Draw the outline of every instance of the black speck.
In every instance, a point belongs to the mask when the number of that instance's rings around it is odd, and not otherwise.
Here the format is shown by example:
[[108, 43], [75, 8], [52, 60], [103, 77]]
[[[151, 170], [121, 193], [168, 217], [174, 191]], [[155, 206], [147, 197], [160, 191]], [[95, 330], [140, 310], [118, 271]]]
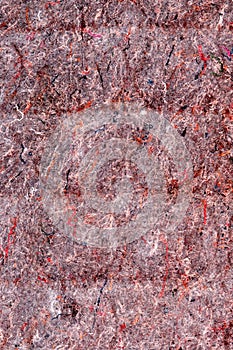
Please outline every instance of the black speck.
[[79, 80], [83, 80], [81, 79], [86, 80], [87, 80], [87, 79], [86, 75], [84, 75], [80, 77]]
[[184, 137], [186, 135], [187, 127], [185, 127], [185, 129], [181, 132], [181, 136]]

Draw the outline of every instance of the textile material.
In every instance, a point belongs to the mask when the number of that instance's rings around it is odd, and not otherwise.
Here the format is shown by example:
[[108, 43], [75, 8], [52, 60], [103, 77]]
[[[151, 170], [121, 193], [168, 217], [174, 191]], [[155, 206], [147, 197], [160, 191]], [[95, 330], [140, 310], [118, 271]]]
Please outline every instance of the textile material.
[[[233, 4], [229, 1], [161, 1], [143, 0], [77, 1], [24, 1], [0, 0], [0, 35], [1, 39], [0, 62], [1, 102], [0, 149], [0, 228], [1, 232], [0, 253], [0, 349], [59, 349], [88, 350], [117, 349], [136, 350], [233, 349], [232, 270], [232, 107], [232, 62], [233, 58], [232, 25]], [[54, 197], [45, 205], [41, 182], [41, 165], [45, 155], [49, 156], [58, 149], [61, 157], [66, 136], [51, 142], [60, 126], [75, 117], [77, 128], [67, 129], [67, 135], [76, 135], [77, 157], [64, 158], [62, 168], [52, 168], [54, 184], [60, 175], [59, 189], [65, 198], [69, 195], [70, 214], [80, 203], [77, 178], [82, 173], [88, 191], [85, 200], [92, 197], [93, 191], [98, 192], [100, 200], [111, 204], [120, 194], [121, 206], [128, 206], [128, 197], [124, 199], [123, 192], [112, 192], [110, 185], [116, 190], [125, 186], [136, 193], [131, 199], [131, 213], [127, 216], [115, 216], [115, 224], [120, 231], [126, 221], [135, 220], [149, 199], [150, 189], [146, 165], [136, 166], [133, 162], [123, 163], [110, 156], [112, 149], [104, 153], [102, 134], [110, 138], [112, 129], [127, 141], [119, 146], [121, 159], [125, 145], [127, 150], [134, 143], [141, 160], [159, 153], [164, 175], [164, 187], [172, 207], [186, 179], [185, 171], [180, 173], [159, 142], [154, 140], [155, 131], [126, 126], [126, 120], [119, 128], [124, 131], [120, 135], [113, 119], [110, 126], [96, 122], [102, 131], [91, 126], [85, 133], [80, 133], [82, 115], [121, 104], [144, 110], [161, 117], [188, 151], [192, 168], [188, 191], [189, 203], [176, 227], [168, 232], [160, 227], [144, 229], [146, 233], [113, 248], [85, 244], [72, 237], [72, 230], [59, 223], [64, 217], [64, 211], [53, 216], [50, 210], [54, 203]], [[94, 223], [102, 230], [107, 223], [98, 224], [98, 200], [91, 214], [79, 209], [86, 226]], [[109, 156], [92, 177], [83, 170]], [[100, 145], [99, 154], [92, 152], [95, 142]], [[121, 181], [126, 172], [133, 180]], [[86, 153], [88, 162], [81, 162]], [[114, 141], [114, 153], [119, 145]], [[167, 219], [161, 215], [160, 224]], [[172, 160], [180, 154], [174, 152]]]

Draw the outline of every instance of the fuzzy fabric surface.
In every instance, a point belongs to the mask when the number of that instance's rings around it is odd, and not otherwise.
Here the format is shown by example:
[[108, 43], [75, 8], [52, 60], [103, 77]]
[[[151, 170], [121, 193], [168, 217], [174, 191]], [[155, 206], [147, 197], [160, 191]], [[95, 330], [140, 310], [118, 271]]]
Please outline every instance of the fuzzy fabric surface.
[[[232, 176], [233, 172], [232, 129], [233, 112], [232, 85], [233, 77], [232, 0], [199, 0], [118, 0], [72, 1], [0, 0], [0, 239], [0, 349], [37, 350], [115, 350], [229, 350], [233, 349], [233, 297]], [[167, 220], [172, 214], [162, 216], [154, 229], [153, 217], [139, 226], [125, 226], [137, 219], [151, 198], [158, 212], [168, 208], [162, 204], [165, 193], [170, 206], [174, 207], [180, 192], [188, 204], [180, 213], [179, 224], [171, 226]], [[145, 125], [138, 127], [122, 118], [117, 125], [117, 112], [108, 120], [108, 107], [114, 109], [121, 105], [147, 111], [155, 124], [162, 120], [165, 126], [146, 130]], [[164, 182], [157, 175], [157, 183], [165, 189], [150, 196], [154, 184], [148, 175], [155, 153], [160, 161]], [[181, 148], [187, 149], [193, 173], [188, 182], [184, 166], [179, 173]], [[102, 237], [108, 228], [115, 228], [118, 235], [117, 247], [110, 246], [106, 237]], [[106, 211], [114, 201], [115, 212], [110, 221], [99, 215], [98, 208], [101, 204]], [[123, 155], [131, 150], [136, 154], [130, 162]], [[125, 198], [125, 188], [130, 189], [133, 196]], [[128, 206], [128, 212], [116, 211], [122, 206]], [[189, 183], [188, 191], [182, 192], [184, 182]], [[84, 182], [84, 196], [77, 178]], [[76, 222], [81, 219], [81, 227]]]

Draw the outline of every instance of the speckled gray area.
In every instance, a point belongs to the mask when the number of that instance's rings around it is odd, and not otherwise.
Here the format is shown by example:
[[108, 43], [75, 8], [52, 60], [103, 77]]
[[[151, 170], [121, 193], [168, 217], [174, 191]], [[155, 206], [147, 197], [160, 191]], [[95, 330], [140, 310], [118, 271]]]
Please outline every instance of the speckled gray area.
[[167, 234], [173, 233], [186, 214], [191, 199], [193, 175], [191, 157], [185, 145], [183, 138], [164, 117], [148, 109], [142, 109], [127, 103], [116, 103], [99, 109], [91, 108], [73, 115], [65, 120], [48, 141], [41, 161], [40, 172], [41, 195], [44, 208], [55, 224], [63, 233], [68, 235], [79, 243], [95, 247], [115, 248], [134, 241], [144, 235], [151, 230], [159, 230]]
[[[232, 99], [233, 26], [232, 17], [232, 1], [174, 1], [128, 0], [98, 1], [24, 1], [0, 0], [0, 102], [1, 106], [0, 119], [0, 270], [0, 348], [4, 350], [52, 349], [95, 350], [109, 349], [144, 350], [204, 350], [208, 349], [233, 350], [232, 269], [232, 173], [233, 168], [232, 137], [233, 104]], [[135, 105], [164, 117], [187, 147], [193, 166], [193, 179], [189, 195], [191, 200], [184, 217], [176, 229], [169, 233], [161, 229], [151, 230], [135, 240], [115, 249], [94, 247], [79, 243], [64, 231], [44, 207], [40, 179], [41, 161], [56, 128], [70, 118], [103, 108], [118, 104]], [[172, 200], [179, 195], [181, 177], [168, 176], [172, 162], [162, 154], [166, 186]], [[141, 147], [151, 153], [150, 145], [158, 152], [160, 144], [149, 145], [142, 129], [134, 135]], [[76, 192], [74, 165], [71, 172], [70, 184]], [[101, 186], [101, 174], [98, 186], [100, 193], [113, 195]], [[109, 166], [108, 173], [115, 176], [116, 170]], [[141, 195], [141, 201], [146, 203], [147, 195]], [[64, 190], [67, 183], [64, 171]]]

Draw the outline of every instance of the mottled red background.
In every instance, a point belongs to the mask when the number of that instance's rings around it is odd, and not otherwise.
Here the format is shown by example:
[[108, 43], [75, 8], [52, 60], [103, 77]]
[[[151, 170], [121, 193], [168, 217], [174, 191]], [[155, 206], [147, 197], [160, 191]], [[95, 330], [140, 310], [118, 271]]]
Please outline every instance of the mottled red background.
[[[129, 350], [208, 349], [233, 350], [232, 269], [232, 106], [232, 30], [232, 1], [153, 1], [149, 0], [77, 1], [24, 1], [0, 0], [0, 80], [1, 84], [0, 137], [0, 224], [1, 236], [0, 249], [0, 349], [125, 349]], [[117, 101], [134, 102], [163, 114], [183, 137], [192, 157], [194, 177], [191, 203], [185, 218], [174, 233], [168, 236], [158, 232], [144, 237], [115, 251], [91, 248], [76, 244], [54, 226], [42, 206], [39, 182], [39, 165], [47, 140], [63, 119], [86, 108], [99, 107], [104, 104]]]

